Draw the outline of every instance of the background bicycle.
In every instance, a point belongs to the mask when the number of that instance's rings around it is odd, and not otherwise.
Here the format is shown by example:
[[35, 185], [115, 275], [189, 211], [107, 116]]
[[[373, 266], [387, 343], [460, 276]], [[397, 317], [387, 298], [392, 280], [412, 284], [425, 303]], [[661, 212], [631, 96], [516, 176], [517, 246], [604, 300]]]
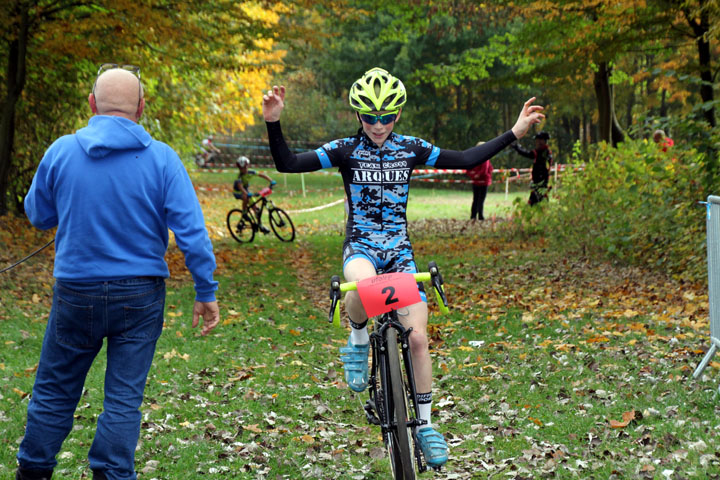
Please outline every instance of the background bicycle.
[[412, 360], [408, 338], [412, 329], [405, 329], [398, 317], [398, 310], [421, 300], [417, 285], [418, 281], [430, 281], [442, 313], [448, 312], [447, 301], [443, 288], [443, 279], [435, 262], [429, 262], [428, 272], [416, 273], [392, 273], [379, 275], [357, 282], [340, 283], [339, 276], [332, 276], [330, 292], [331, 306], [329, 321], [339, 326], [339, 307], [340, 293], [356, 289], [369, 316], [375, 316], [373, 331], [370, 336], [371, 365], [368, 389], [369, 397], [364, 407], [365, 415], [369, 423], [380, 426], [393, 473], [394, 479], [411, 480], [416, 478], [415, 471], [422, 473], [428, 469], [417, 441], [416, 431], [426, 422], [419, 419], [418, 403], [413, 371]]
[[263, 212], [267, 209], [269, 225], [275, 235], [283, 242], [293, 241], [295, 237], [295, 228], [289, 216], [285, 211], [278, 207], [268, 198], [272, 191], [272, 183], [252, 196], [258, 196], [255, 200], [250, 202], [246, 211], [239, 209], [231, 209], [228, 213], [226, 219], [227, 226], [234, 239], [241, 243], [247, 243], [252, 242], [257, 231], [267, 234], [271, 231], [261, 223]]

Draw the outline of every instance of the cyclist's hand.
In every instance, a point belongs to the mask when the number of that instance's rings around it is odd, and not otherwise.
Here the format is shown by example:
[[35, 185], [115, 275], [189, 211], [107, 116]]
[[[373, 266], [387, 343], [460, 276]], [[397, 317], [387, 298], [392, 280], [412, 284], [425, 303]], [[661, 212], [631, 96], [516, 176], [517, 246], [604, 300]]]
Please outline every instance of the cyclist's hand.
[[285, 86], [276, 86], [276, 85], [263, 96], [262, 108], [265, 121], [270, 122], [275, 122], [280, 119], [281, 113], [284, 108]]
[[531, 125], [539, 123], [546, 117], [540, 112], [545, 108], [538, 105], [532, 105], [536, 98], [535, 96], [526, 101], [516, 123], [512, 128], [513, 133], [518, 139], [523, 137], [527, 132]]
[[206, 302], [195, 301], [193, 309], [193, 318], [192, 327], [195, 328], [199, 325], [199, 320], [201, 316], [203, 320], [203, 324], [201, 332], [201, 335], [205, 336], [218, 325], [220, 320], [218, 301]]
[[273, 180], [270, 182], [270, 185], [271, 187], [277, 184], [277, 182]]

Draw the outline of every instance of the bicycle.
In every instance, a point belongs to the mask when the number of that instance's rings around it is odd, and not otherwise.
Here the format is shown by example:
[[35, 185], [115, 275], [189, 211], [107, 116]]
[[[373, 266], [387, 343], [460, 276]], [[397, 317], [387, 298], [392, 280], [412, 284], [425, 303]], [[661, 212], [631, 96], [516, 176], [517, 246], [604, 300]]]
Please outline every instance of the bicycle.
[[[363, 408], [368, 422], [381, 427], [383, 440], [388, 453], [394, 479], [415, 480], [415, 466], [420, 474], [428, 469], [417, 441], [416, 430], [427, 422], [420, 420], [409, 338], [412, 329], [404, 327], [398, 318], [398, 309], [421, 301], [417, 282], [430, 280], [442, 313], [448, 313], [447, 300], [443, 288], [443, 279], [435, 262], [429, 262], [428, 272], [414, 273], [392, 273], [379, 275], [357, 282], [341, 283], [338, 275], [331, 277], [330, 298], [332, 302], [328, 321], [340, 326], [339, 303], [341, 292], [357, 290], [361, 301], [369, 317], [374, 317], [374, 327], [370, 337], [371, 364], [368, 387], [369, 398]], [[439, 471], [441, 467], [430, 467]]]
[[283, 210], [275, 205], [268, 197], [272, 192], [273, 183], [262, 189], [256, 194], [258, 198], [249, 204], [246, 210], [232, 209], [228, 212], [226, 219], [227, 226], [233, 238], [240, 243], [248, 243], [253, 241], [255, 234], [259, 231], [266, 234], [271, 231], [262, 225], [262, 214], [267, 206], [270, 227], [278, 239], [284, 242], [294, 241], [295, 235], [295, 228], [288, 214]]

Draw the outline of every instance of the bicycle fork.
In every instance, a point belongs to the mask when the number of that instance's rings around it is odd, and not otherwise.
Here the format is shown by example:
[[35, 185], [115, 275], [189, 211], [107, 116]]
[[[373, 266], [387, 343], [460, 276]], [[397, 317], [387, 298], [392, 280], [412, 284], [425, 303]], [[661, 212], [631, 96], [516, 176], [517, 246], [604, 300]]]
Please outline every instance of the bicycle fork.
[[[424, 461], [417, 441], [416, 434], [418, 427], [425, 425], [426, 421], [419, 418], [419, 408], [416, 401], [417, 397], [409, 338], [413, 328], [406, 329], [401, 326], [395, 326], [387, 322], [382, 325], [379, 330], [371, 333], [371, 339], [372, 359], [369, 382], [369, 398], [364, 407], [367, 420], [371, 424], [380, 426], [383, 434], [397, 428], [397, 424], [385, 413], [392, 410], [390, 405], [391, 395], [378, 389], [378, 371], [380, 375], [381, 384], [387, 387], [387, 377], [386, 356], [394, 353], [395, 345], [389, 345], [384, 333], [387, 328], [395, 328], [398, 332], [398, 339], [402, 352], [403, 362], [407, 378], [407, 385], [402, 389], [408, 393], [408, 425], [411, 429], [416, 465], [420, 473], [426, 471], [427, 467]], [[414, 414], [409, 415], [410, 411]]]
[[380, 398], [377, 386], [378, 356], [380, 347], [378, 346], [383, 340], [377, 332], [372, 332], [370, 336], [370, 341], [372, 353], [371, 358], [371, 366], [369, 380], [369, 398], [366, 402], [364, 408], [367, 420], [370, 424], [381, 426], [384, 434], [387, 426], [386, 414], [387, 410], [386, 398]]

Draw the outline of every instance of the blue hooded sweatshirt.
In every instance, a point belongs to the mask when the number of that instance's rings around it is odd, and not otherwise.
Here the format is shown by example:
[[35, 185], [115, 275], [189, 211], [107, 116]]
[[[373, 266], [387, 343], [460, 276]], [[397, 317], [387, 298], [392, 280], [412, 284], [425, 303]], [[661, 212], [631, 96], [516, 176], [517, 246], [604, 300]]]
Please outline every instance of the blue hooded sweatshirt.
[[90, 119], [88, 126], [56, 140], [45, 153], [24, 202], [26, 214], [33, 225], [41, 230], [56, 227], [54, 276], [60, 280], [86, 282], [106, 281], [145, 276], [169, 277], [169, 270], [164, 258], [168, 244], [168, 228], [172, 230], [194, 280], [197, 301], [214, 301], [217, 282], [212, 279], [216, 263], [198, 200], [188, 175], [179, 157], [168, 145], [152, 139], [142, 126], [125, 118], [97, 115]]

